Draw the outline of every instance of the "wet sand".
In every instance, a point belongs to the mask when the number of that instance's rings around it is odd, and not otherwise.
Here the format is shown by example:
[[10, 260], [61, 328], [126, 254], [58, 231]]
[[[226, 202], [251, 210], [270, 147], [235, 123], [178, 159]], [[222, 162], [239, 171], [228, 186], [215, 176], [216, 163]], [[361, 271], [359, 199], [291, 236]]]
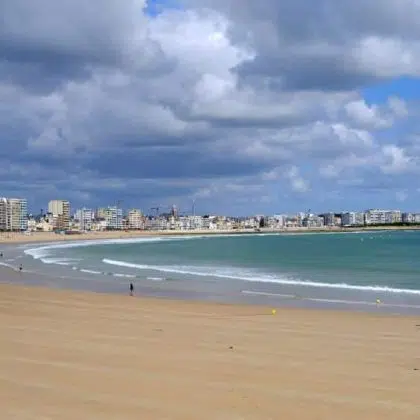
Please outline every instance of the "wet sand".
[[[415, 317], [311, 310], [280, 309], [272, 316], [271, 308], [246, 305], [227, 305], [75, 292], [0, 284], [0, 405], [4, 419], [140, 419], [281, 419], [382, 419], [420, 419], [420, 366], [420, 319]], [[9, 272], [11, 282], [20, 274]]]

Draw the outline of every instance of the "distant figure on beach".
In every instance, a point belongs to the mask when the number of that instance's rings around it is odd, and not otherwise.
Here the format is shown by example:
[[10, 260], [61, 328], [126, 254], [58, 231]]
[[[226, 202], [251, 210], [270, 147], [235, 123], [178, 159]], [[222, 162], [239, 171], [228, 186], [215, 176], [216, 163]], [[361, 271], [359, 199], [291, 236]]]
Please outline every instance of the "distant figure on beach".
[[130, 282], [130, 287], [129, 285], [130, 292], [130, 296], [133, 296], [134, 292], [134, 286], [132, 282]]
[[0, 257], [3, 257], [3, 253], [1, 251], [0, 253]]
[[22, 264], [20, 264], [19, 269], [20, 272], [22, 272], [23, 268]]

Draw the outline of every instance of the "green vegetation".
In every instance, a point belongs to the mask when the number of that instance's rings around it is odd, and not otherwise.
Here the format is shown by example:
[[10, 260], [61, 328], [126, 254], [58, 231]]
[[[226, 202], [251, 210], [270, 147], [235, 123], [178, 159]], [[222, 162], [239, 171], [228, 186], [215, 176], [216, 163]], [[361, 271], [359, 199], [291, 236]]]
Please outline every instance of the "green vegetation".
[[343, 228], [360, 228], [379, 227], [416, 227], [420, 226], [420, 223], [396, 222], [398, 223], [373, 224], [356, 225], [350, 226], [343, 226]]

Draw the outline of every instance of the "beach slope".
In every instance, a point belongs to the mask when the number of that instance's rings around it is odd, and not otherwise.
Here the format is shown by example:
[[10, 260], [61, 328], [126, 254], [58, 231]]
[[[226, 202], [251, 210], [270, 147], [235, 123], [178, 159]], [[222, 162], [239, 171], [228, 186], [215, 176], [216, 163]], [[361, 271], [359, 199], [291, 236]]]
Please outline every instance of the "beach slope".
[[149, 299], [54, 290], [1, 284], [0, 289], [0, 393], [1, 417], [5, 419], [179, 419], [233, 420], [238, 419], [349, 419], [408, 419], [419, 420], [420, 414], [420, 361], [419, 357], [420, 321], [413, 317], [306, 310], [278, 310], [274, 316], [269, 308]]

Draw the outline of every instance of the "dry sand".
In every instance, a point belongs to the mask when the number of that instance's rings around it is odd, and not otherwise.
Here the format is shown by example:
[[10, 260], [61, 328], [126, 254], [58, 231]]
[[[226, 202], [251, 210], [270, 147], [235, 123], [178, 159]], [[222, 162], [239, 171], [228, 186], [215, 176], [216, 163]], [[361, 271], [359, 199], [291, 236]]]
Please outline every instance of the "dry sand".
[[420, 368], [420, 319], [408, 317], [342, 312], [280, 309], [272, 316], [270, 308], [147, 299], [16, 286], [2, 284], [0, 288], [0, 395], [1, 419], [73, 419], [177, 419], [182, 420], [297, 419], [342, 420], [369, 419], [418, 420], [420, 415]]
[[[0, 244], [26, 243], [41, 242], [49, 242], [83, 240], [114, 239], [134, 238], [156, 236], [191, 235], [208, 235], [257, 233], [254, 229], [235, 229], [223, 230], [219, 229], [215, 230], [203, 229], [205, 230], [174, 230], [154, 231], [150, 230], [110, 231], [95, 231], [72, 234], [63, 235], [52, 232], [32, 232], [28, 234], [17, 232], [0, 232]], [[381, 231], [385, 230], [390, 231], [420, 230], [420, 226], [389, 226], [385, 227], [377, 226], [369, 226], [371, 227], [353, 228], [327, 227], [317, 228], [305, 228], [301, 227], [281, 229], [262, 229], [261, 232], [266, 233], [287, 233], [291, 234], [306, 233], [329, 233], [333, 232], [337, 233], [344, 232], [367, 231]]]
[[201, 235], [243, 233], [251, 233], [254, 231], [248, 230], [239, 231], [237, 230], [206, 230], [184, 231], [174, 231], [170, 230], [162, 231], [133, 230], [131, 231], [95, 231], [84, 233], [80, 233], [63, 235], [52, 232], [34, 232], [30, 234], [26, 234], [17, 232], [0, 232], [0, 243], [6, 244], [21, 243], [44, 242], [73, 241], [107, 239], [120, 239], [156, 236], [185, 235]]

